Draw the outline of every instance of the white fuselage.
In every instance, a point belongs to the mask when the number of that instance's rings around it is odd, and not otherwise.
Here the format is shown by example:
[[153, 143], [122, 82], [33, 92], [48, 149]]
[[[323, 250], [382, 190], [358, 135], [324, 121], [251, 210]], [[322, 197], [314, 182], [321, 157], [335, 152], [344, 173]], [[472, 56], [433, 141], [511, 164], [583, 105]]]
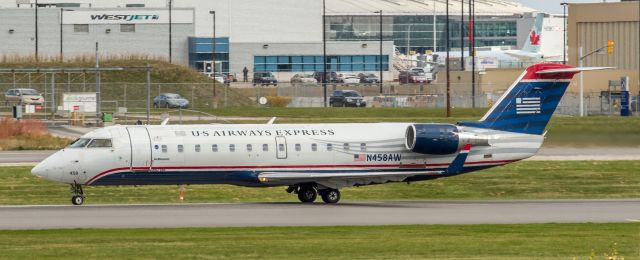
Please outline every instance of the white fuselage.
[[[416, 171], [440, 169], [446, 169], [456, 155], [428, 155], [411, 152], [405, 145], [406, 131], [410, 123], [375, 123], [371, 124], [342, 124], [200, 125], [132, 126], [113, 126], [96, 130], [81, 137], [88, 139], [112, 139], [112, 147], [102, 148], [65, 148], [48, 158], [33, 169], [34, 174], [53, 181], [91, 185], [201, 184], [231, 184], [247, 186], [269, 186], [274, 184], [259, 182], [257, 175], [263, 172], [312, 172], [316, 173], [337, 172]], [[464, 172], [500, 165], [530, 157], [540, 148], [543, 136], [513, 133], [459, 126], [460, 136], [480, 136], [489, 140], [489, 145], [472, 147], [464, 166]], [[348, 182], [339, 186], [350, 186]]]

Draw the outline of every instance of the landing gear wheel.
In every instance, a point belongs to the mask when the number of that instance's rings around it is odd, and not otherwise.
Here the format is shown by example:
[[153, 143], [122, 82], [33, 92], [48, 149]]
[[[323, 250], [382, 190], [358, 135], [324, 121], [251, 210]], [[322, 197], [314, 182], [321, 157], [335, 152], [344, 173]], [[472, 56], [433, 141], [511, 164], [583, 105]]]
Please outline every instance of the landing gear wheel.
[[297, 195], [298, 195], [299, 200], [304, 203], [311, 203], [315, 201], [317, 197], [317, 192], [313, 187], [309, 186], [301, 186], [299, 190]]
[[323, 201], [328, 204], [333, 204], [337, 203], [340, 199], [341, 198], [340, 191], [336, 189], [325, 189], [327, 190], [322, 190], [320, 193]]
[[75, 194], [72, 197], [71, 201], [73, 205], [82, 205], [84, 201], [83, 190], [81, 185], [74, 182], [74, 184], [71, 184], [71, 193]]
[[82, 205], [84, 200], [84, 197], [83, 196], [75, 195], [77, 196], [73, 196], [71, 200], [74, 205]]

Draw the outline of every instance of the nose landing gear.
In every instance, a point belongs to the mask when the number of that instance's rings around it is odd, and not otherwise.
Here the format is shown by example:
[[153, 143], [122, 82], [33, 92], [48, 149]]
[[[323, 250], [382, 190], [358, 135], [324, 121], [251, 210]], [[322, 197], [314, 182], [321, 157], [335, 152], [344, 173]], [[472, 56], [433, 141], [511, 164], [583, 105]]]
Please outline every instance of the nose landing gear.
[[84, 201], [84, 199], [82, 187], [81, 185], [74, 182], [74, 184], [71, 184], [71, 193], [75, 195], [72, 197], [71, 201], [73, 205], [82, 205]]

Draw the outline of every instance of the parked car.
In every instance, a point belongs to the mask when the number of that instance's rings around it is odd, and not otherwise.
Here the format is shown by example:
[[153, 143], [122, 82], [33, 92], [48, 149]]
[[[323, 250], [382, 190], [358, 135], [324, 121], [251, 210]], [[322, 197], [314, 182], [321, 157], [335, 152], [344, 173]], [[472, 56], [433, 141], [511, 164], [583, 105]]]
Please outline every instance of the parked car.
[[346, 84], [359, 84], [360, 82], [360, 80], [355, 73], [341, 73], [339, 74], [338, 75], [338, 79], [339, 83]]
[[153, 104], [155, 108], [188, 108], [189, 106], [189, 101], [185, 98], [179, 95], [180, 94], [170, 93], [163, 93], [154, 98], [154, 104]]
[[270, 72], [255, 72], [253, 76], [253, 86], [259, 85], [264, 86], [272, 85], [277, 86], [278, 82], [274, 75]]
[[378, 77], [374, 74], [370, 73], [361, 73], [358, 75], [361, 84], [377, 84], [379, 81]]
[[[327, 81], [325, 82], [334, 84], [339, 82], [338, 80], [338, 76], [336, 72], [327, 72]], [[321, 72], [315, 72], [313, 75], [313, 76], [318, 82], [319, 83], [323, 83], [324, 78], [326, 78], [322, 75], [325, 73]]]
[[318, 83], [318, 81], [314, 78], [312, 74], [297, 74], [293, 76], [290, 81], [293, 85], [314, 85]]
[[399, 75], [399, 80], [400, 84], [421, 83], [428, 83], [428, 81], [423, 70], [422, 72], [417, 70], [409, 70], [407, 71], [401, 71]]
[[216, 73], [214, 79], [218, 82], [225, 84], [230, 84], [231, 81], [229, 75], [228, 75], [221, 73]]
[[45, 101], [42, 95], [37, 92], [36, 90], [32, 89], [22, 88], [17, 89], [9, 89], [5, 94], [5, 105], [9, 106], [9, 105], [14, 104], [37, 105], [42, 105]]
[[337, 90], [332, 92], [329, 102], [331, 107], [366, 107], [366, 102], [363, 97], [359, 92], [352, 90]]

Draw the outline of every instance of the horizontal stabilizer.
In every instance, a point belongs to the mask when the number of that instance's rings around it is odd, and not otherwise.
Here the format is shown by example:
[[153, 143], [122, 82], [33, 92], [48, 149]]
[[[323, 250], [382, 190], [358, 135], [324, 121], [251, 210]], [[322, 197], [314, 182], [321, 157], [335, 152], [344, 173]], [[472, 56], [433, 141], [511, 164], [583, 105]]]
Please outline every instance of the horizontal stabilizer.
[[536, 74], [545, 74], [566, 73], [576, 73], [584, 71], [605, 70], [609, 69], [613, 69], [616, 67], [577, 67], [573, 68], [550, 69], [538, 71], [537, 70]]

